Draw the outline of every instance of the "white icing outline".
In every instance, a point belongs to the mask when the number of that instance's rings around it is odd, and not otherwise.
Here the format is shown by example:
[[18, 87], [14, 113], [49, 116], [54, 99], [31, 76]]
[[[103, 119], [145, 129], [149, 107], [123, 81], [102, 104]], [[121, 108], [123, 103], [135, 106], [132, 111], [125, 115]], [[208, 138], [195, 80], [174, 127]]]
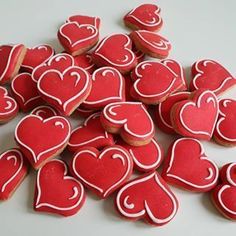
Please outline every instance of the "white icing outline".
[[41, 117], [39, 113], [41, 112], [46, 113], [44, 110], [44, 109], [48, 109], [49, 110], [55, 115], [52, 116], [58, 116], [58, 115], [57, 111], [53, 108], [49, 106], [45, 105], [40, 105], [42, 106], [39, 106], [33, 109], [30, 114], [34, 115], [39, 116]]
[[[68, 18], [66, 21], [67, 22], [78, 22], [76, 23], [81, 24], [76, 20], [71, 20], [72, 17], [82, 16], [83, 17], [88, 17], [93, 18], [94, 22], [92, 25], [97, 28], [99, 28], [99, 24], [100, 20], [99, 17], [95, 17], [80, 15], [73, 15], [69, 17]], [[88, 24], [90, 23], [85, 23]]]
[[[65, 143], [66, 145], [67, 140], [69, 140], [70, 135], [71, 131], [71, 127], [69, 121], [63, 117], [61, 116], [55, 116], [45, 119], [39, 116], [30, 114], [21, 119], [21, 120], [16, 127], [15, 132], [15, 138], [17, 142], [29, 151], [32, 155], [34, 162], [37, 163], [42, 155], [43, 155], [49, 152], [56, 150], [56, 149], [62, 147]], [[64, 140], [59, 144], [43, 151], [41, 152], [36, 156], [36, 155], [33, 150], [22, 142], [18, 136], [17, 132], [20, 125], [25, 119], [29, 119], [30, 118], [34, 118], [38, 119], [43, 122], [41, 123], [46, 123], [46, 122], [54, 119], [55, 120], [59, 119], [65, 121], [68, 127], [68, 133]]]
[[[122, 125], [123, 125], [123, 129], [129, 134], [135, 137], [141, 138], [145, 138], [151, 135], [154, 131], [154, 125], [152, 120], [149, 114], [144, 106], [141, 102], [114, 102], [116, 103], [111, 103], [106, 106], [103, 110], [104, 117], [110, 122], [115, 124]], [[151, 126], [151, 130], [148, 133], [141, 135], [133, 133], [128, 127], [126, 121], [127, 123], [127, 119], [126, 118], [122, 120], [115, 120], [109, 117], [109, 113], [113, 114], [114, 115], [118, 115], [112, 111], [113, 108], [119, 106], [123, 105], [122, 104], [136, 105], [140, 105], [140, 106], [146, 115], [146, 116], [150, 122]]]
[[[164, 186], [159, 179], [159, 178], [156, 172], [154, 172], [144, 177], [135, 179], [130, 182], [122, 187], [119, 191], [116, 198], [116, 204], [118, 209], [120, 213], [126, 217], [131, 218], [139, 218], [144, 217], [146, 213], [150, 219], [153, 223], [158, 224], [163, 224], [169, 222], [175, 215], [177, 211], [177, 202], [175, 198], [173, 193]], [[120, 198], [124, 191], [130, 187], [137, 184], [147, 181], [153, 177], [158, 186], [159, 187], [164, 191], [172, 202], [173, 204], [173, 208], [172, 212], [167, 218], [163, 219], [156, 218], [151, 211], [146, 200], [144, 200], [144, 205], [143, 207], [144, 209], [136, 213], [130, 213], [124, 212], [126, 211], [122, 209], [121, 202]], [[127, 204], [127, 197], [130, 197], [128, 196], [130, 195], [126, 196], [125, 201]], [[164, 204], [162, 203], [160, 202], [160, 204]], [[126, 203], [122, 204], [125, 205], [125, 204]], [[131, 203], [128, 204], [131, 205]], [[128, 209], [130, 209], [129, 206]], [[145, 191], [144, 194], [145, 196]]]
[[[84, 193], [85, 194], [83, 185], [77, 180], [75, 178], [65, 175], [68, 173], [68, 169], [66, 165], [63, 161], [56, 159], [47, 163], [42, 167], [39, 170], [37, 174], [37, 187], [37, 197], [35, 205], [36, 208], [44, 207], [48, 207], [56, 210], [63, 211], [68, 211], [73, 209], [79, 206], [81, 203], [84, 197]], [[64, 167], [65, 171], [64, 170], [64, 175], [63, 179], [66, 180], [72, 180], [76, 182], [80, 188], [80, 196], [77, 202], [77, 203], [70, 207], [58, 207], [52, 204], [45, 202], [40, 203], [41, 194], [40, 179], [41, 170], [46, 167], [47, 164], [53, 162], [57, 162], [61, 163]], [[74, 195], [67, 200], [69, 200], [73, 199], [79, 195], [75, 196], [76, 192], [77, 192], [78, 195], [78, 190], [77, 186], [75, 187], [73, 187]], [[76, 191], [75, 189], [76, 187]]]
[[[129, 174], [131, 170], [132, 165], [131, 164], [131, 160], [127, 152], [117, 146], [112, 146], [105, 149], [101, 152], [98, 154], [90, 150], [84, 150], [78, 151], [72, 161], [72, 167], [73, 171], [79, 179], [80, 179], [89, 186], [94, 189], [100, 192], [104, 198], [115, 188], [119, 186], [119, 185], [123, 183]], [[127, 169], [123, 176], [122, 176], [120, 180], [119, 180], [108, 188], [109, 189], [103, 189], [94, 184], [93, 184], [89, 182], [85, 179], [77, 172], [76, 167], [75, 168], [77, 158], [79, 158], [80, 154], [87, 153], [88, 153], [95, 158], [100, 159], [98, 160], [102, 159], [105, 154], [110, 151], [119, 151], [125, 156], [122, 156], [119, 154], [114, 153], [113, 155], [109, 156], [109, 158], [115, 159], [117, 158], [117, 154], [122, 160], [122, 165], [125, 166], [125, 162], [124, 158], [126, 158], [127, 162]]]
[[[171, 149], [171, 156], [168, 165], [168, 167], [165, 173], [166, 175], [167, 176], [177, 180], [181, 182], [197, 189], [201, 189], [208, 188], [215, 185], [216, 184], [218, 180], [219, 172], [218, 168], [215, 163], [205, 156], [204, 149], [202, 145], [197, 139], [189, 138], [181, 138], [177, 140], [176, 140], [173, 145]], [[172, 166], [174, 162], [175, 157], [175, 149], [179, 142], [186, 141], [184, 140], [189, 140], [198, 143], [199, 146], [201, 151], [199, 155], [199, 159], [208, 161], [214, 167], [214, 171], [213, 170], [211, 167], [206, 169], [209, 171], [209, 175], [206, 177], [204, 178], [207, 180], [211, 179], [213, 176], [214, 178], [211, 183], [203, 185], [198, 185], [188, 181], [176, 175], [172, 174], [170, 174]], [[214, 174], [215, 172], [215, 178], [214, 175]]]

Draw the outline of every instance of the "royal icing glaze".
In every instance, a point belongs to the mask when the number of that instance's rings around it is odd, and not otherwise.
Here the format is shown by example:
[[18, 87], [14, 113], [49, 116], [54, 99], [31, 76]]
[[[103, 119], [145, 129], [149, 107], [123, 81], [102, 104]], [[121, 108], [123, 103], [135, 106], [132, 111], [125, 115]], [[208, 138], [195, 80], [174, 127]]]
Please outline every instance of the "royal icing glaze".
[[34, 168], [37, 169], [42, 165], [49, 159], [62, 152], [69, 139], [71, 131], [71, 127], [69, 122], [64, 118], [60, 116], [56, 116], [45, 119], [39, 116], [35, 115], [28, 115], [23, 118], [18, 124], [15, 130], [15, 138], [21, 150]]
[[36, 211], [47, 212], [57, 214], [64, 216], [70, 216], [76, 214], [81, 208], [85, 201], [85, 193], [84, 188], [79, 181], [72, 177], [68, 176], [68, 169], [66, 165], [63, 161], [59, 160], [52, 160], [47, 163], [41, 168], [39, 170], [37, 174], [36, 184], [35, 197], [34, 207]]
[[43, 106], [39, 106], [32, 110], [31, 113], [33, 115], [39, 116], [43, 119], [46, 119], [54, 116], [58, 116], [59, 115], [58, 111], [51, 107], [46, 105], [41, 105]]
[[79, 149], [83, 147], [88, 146], [96, 148], [102, 148], [106, 146], [109, 146], [114, 144], [113, 136], [103, 129], [103, 128], [100, 121], [100, 113], [95, 113], [90, 116], [85, 120], [84, 124], [74, 129], [71, 134], [68, 144], [68, 148], [69, 150], [74, 152], [79, 150]]
[[0, 200], [5, 200], [9, 199], [12, 194], [23, 180], [26, 175], [28, 171], [28, 168], [26, 163], [24, 160], [23, 154], [17, 149], [10, 149], [10, 150], [3, 152], [0, 156]]
[[74, 16], [70, 16], [67, 20], [67, 22], [74, 22], [74, 21], [81, 25], [82, 24], [87, 24], [92, 25], [98, 29], [100, 28], [100, 23], [101, 21], [99, 17], [86, 16], [82, 15], [72, 15]]
[[215, 61], [211, 60], [200, 60], [193, 64], [192, 69], [192, 74], [193, 78], [190, 84], [190, 88], [191, 90], [202, 89], [207, 89], [212, 91], [217, 95], [221, 94], [233, 86], [236, 85], [236, 78], [233, 77], [222, 65]]
[[121, 215], [131, 220], [145, 219], [149, 223], [156, 226], [160, 226], [165, 224], [172, 220], [177, 212], [178, 208], [178, 201], [165, 182], [159, 175], [157, 172], [152, 172], [137, 178], [124, 185], [119, 191], [117, 195], [115, 203], [118, 211]]
[[115, 146], [108, 147], [104, 149], [100, 152], [96, 149], [91, 147], [81, 149], [77, 152], [73, 158], [71, 165], [72, 172], [74, 176], [78, 178], [89, 188], [95, 193], [102, 198], [106, 198], [128, 180], [132, 173], [133, 165], [132, 159], [129, 154], [125, 149], [120, 146], [114, 145]]
[[91, 54], [87, 53], [85, 54], [74, 56], [74, 59], [77, 65], [77, 66], [81, 67], [91, 74], [93, 73], [95, 69], [95, 65], [92, 59], [92, 58]]

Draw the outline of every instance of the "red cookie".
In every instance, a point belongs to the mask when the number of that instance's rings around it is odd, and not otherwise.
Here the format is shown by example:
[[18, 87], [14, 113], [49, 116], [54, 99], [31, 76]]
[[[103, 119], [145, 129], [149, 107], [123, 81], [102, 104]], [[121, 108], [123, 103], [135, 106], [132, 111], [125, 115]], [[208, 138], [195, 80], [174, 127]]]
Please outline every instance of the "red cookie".
[[205, 153], [202, 144], [198, 140], [190, 138], [182, 138], [175, 141], [169, 148], [167, 156], [165, 159], [162, 173], [162, 177], [169, 183], [181, 188], [191, 191], [198, 192], [206, 192], [211, 190], [216, 186], [219, 174], [218, 168], [215, 163], [208, 158]]
[[69, 122], [64, 118], [59, 116], [55, 116], [47, 119], [44, 119], [39, 116], [35, 115], [28, 115], [23, 118], [18, 124], [15, 130], [15, 139], [21, 150], [34, 168], [37, 169], [44, 165], [48, 160], [58, 155], [62, 152], [66, 145], [69, 139], [71, 131], [71, 127]]
[[10, 150], [3, 152], [0, 156], [0, 200], [5, 200], [9, 199], [20, 184], [23, 180], [27, 174], [28, 170], [28, 166], [24, 160], [23, 154], [17, 149], [10, 149]]
[[82, 106], [82, 103], [76, 110], [76, 111], [79, 115], [80, 116], [86, 118], [95, 113], [96, 111], [91, 109], [87, 109]]
[[217, 98], [213, 92], [208, 90], [198, 90], [193, 93], [190, 99], [179, 102], [174, 105], [171, 111], [171, 120], [175, 131], [180, 134], [180, 135], [199, 139], [210, 140], [212, 136], [215, 126], [217, 120], [219, 107], [218, 106], [218, 102]]
[[83, 107], [87, 108], [88, 109], [98, 110], [103, 108], [108, 104], [112, 103], [113, 102], [121, 102], [125, 101], [125, 82], [123, 77], [120, 72], [116, 69], [111, 67], [104, 67], [97, 69], [92, 75], [92, 88], [89, 95], [83, 103]]
[[21, 73], [14, 77], [11, 84], [11, 89], [14, 97], [18, 103], [21, 110], [25, 112], [29, 111], [38, 106], [43, 104], [44, 102], [38, 92], [37, 85], [33, 80], [31, 75], [32, 74], [24, 72], [26, 73]]
[[132, 44], [132, 50], [134, 53], [137, 59], [138, 64], [139, 63], [142, 62], [145, 56], [145, 54], [143, 52], [136, 48], [135, 44]]
[[102, 126], [100, 120], [100, 113], [95, 113], [90, 116], [85, 120], [84, 124], [74, 129], [71, 134], [68, 145], [68, 149], [71, 151], [75, 152], [79, 150], [79, 149], [83, 147], [88, 146], [96, 148], [102, 148], [106, 146], [109, 146], [114, 144], [113, 136], [105, 131]]
[[145, 61], [138, 64], [134, 70], [131, 75], [134, 82], [130, 92], [133, 97], [147, 104], [157, 104], [163, 101], [171, 94], [183, 88], [185, 81], [181, 76], [161, 62], [153, 61]]
[[222, 145], [227, 146], [235, 146], [236, 144], [236, 128], [235, 124], [236, 118], [236, 100], [230, 99], [221, 99], [219, 102], [219, 114], [214, 133], [214, 138], [216, 142]]
[[235, 85], [236, 85], [236, 78], [231, 75], [222, 65], [215, 61], [211, 60], [202, 60], [195, 62], [192, 67], [192, 76], [193, 78], [190, 84], [190, 90], [203, 89], [207, 89], [213, 91], [216, 95], [220, 95], [221, 94]]
[[8, 91], [3, 87], [0, 86], [0, 124], [5, 123], [12, 119], [17, 115], [19, 108], [16, 102], [13, 98], [8, 95]]
[[132, 79], [131, 78], [130, 74], [126, 74], [125, 76], [124, 74], [125, 84], [125, 93], [126, 101], [135, 101], [135, 99], [131, 96], [130, 91], [132, 87], [133, 83]]
[[125, 34], [115, 34], [108, 36], [101, 41], [96, 48], [92, 55], [93, 59], [98, 66], [111, 66], [115, 68], [121, 72], [122, 73], [127, 73], [135, 67], [137, 63], [137, 59], [133, 51], [132, 50], [132, 43], [129, 37]]
[[51, 117], [57, 116], [59, 115], [58, 111], [51, 107], [46, 105], [44, 105], [36, 107], [34, 110], [32, 110], [31, 114], [34, 115], [41, 117], [43, 119], [47, 119]]
[[220, 171], [221, 183], [213, 190], [212, 195], [212, 200], [216, 207], [219, 211], [222, 214], [227, 218], [231, 220], [236, 220], [236, 163], [234, 162], [224, 165]]
[[34, 69], [32, 73], [32, 77], [35, 82], [37, 82], [44, 73], [49, 70], [55, 69], [61, 72], [63, 72], [69, 67], [77, 65], [74, 59], [71, 55], [64, 53], [59, 53], [61, 54], [57, 54], [51, 58], [50, 59], [50, 60], [45, 63], [38, 66]]
[[60, 111], [60, 113], [66, 116], [71, 115], [76, 108], [86, 99], [90, 92], [91, 88], [91, 81], [89, 73], [79, 67], [75, 66], [73, 67], [69, 67], [62, 72], [54, 69], [48, 70], [45, 72], [43, 74], [40, 78], [37, 85], [39, 93], [46, 102]]
[[178, 208], [178, 202], [175, 196], [165, 182], [157, 172], [151, 172], [132, 180], [123, 186], [119, 191], [116, 198], [115, 204], [118, 212], [124, 217], [131, 220], [145, 219], [149, 223], [156, 226], [160, 226], [165, 224], [172, 220], [177, 212]]
[[134, 31], [130, 33], [130, 37], [135, 45], [137, 49], [138, 49], [151, 57], [158, 58], [160, 59], [168, 57], [171, 46], [170, 41], [165, 38], [154, 32], [152, 32], [144, 30], [137, 30], [139, 31]]
[[51, 46], [46, 44], [41, 44], [43, 45], [38, 45], [34, 47], [30, 48], [27, 48], [27, 50], [23, 61], [21, 67], [22, 70], [31, 73], [35, 67], [44, 63], [48, 61], [54, 54], [54, 50]]
[[106, 106], [103, 111], [101, 115], [101, 122], [103, 126], [108, 132], [115, 133], [119, 133], [124, 141], [131, 145], [136, 146], [141, 146], [149, 143], [154, 136], [155, 130], [153, 122], [145, 107], [142, 103], [136, 102], [115, 102], [117, 103], [112, 103]]
[[186, 100], [190, 97], [191, 93], [182, 91], [183, 92], [178, 92], [170, 95], [165, 101], [159, 103], [159, 104], [155, 109], [155, 120], [158, 127], [159, 128], [163, 131], [169, 134], [173, 134], [177, 133], [175, 132], [171, 122], [171, 110], [175, 103], [176, 104], [178, 102], [185, 100]]
[[133, 164], [132, 159], [128, 152], [120, 146], [114, 145], [115, 146], [108, 147], [104, 149], [100, 152], [95, 148], [91, 147], [86, 147], [81, 149], [77, 152], [73, 158], [71, 165], [71, 171], [74, 177], [78, 178], [90, 189], [101, 198], [105, 198], [107, 197], [125, 183], [130, 177], [132, 173], [133, 168]]
[[159, 143], [153, 138], [150, 143], [139, 147], [132, 146], [119, 139], [117, 143], [115, 143], [125, 148], [130, 154], [133, 159], [134, 164], [134, 168], [139, 171], [146, 172], [148, 172], [154, 170], [158, 168], [162, 162], [163, 158], [163, 150]]
[[63, 24], [60, 28], [58, 32], [58, 38], [60, 42], [66, 51], [74, 56], [79, 55], [83, 53], [88, 51], [90, 49], [98, 42], [99, 38], [99, 32], [97, 28], [92, 25], [88, 24], [80, 24], [74, 21], [72, 22], [68, 22]]
[[73, 15], [68, 18], [66, 22], [74, 22], [74, 21], [81, 25], [82, 24], [87, 24], [92, 25], [98, 29], [100, 28], [100, 23], [101, 21], [99, 17], [95, 17], [80, 15]]
[[76, 214], [80, 209], [83, 205], [85, 201], [85, 193], [84, 188], [79, 181], [72, 177], [68, 176], [68, 169], [66, 165], [63, 161], [59, 160], [52, 160], [47, 163], [38, 171], [37, 176], [35, 191], [34, 208], [36, 211], [45, 212], [62, 215], [63, 216], [70, 216]]
[[19, 70], [25, 55], [26, 51], [26, 49], [24, 45], [22, 44], [18, 44], [14, 45], [1, 45], [0, 48], [0, 62], [1, 60], [0, 69], [0, 85], [4, 84], [8, 82], [17, 74]]
[[78, 66], [84, 69], [91, 74], [94, 72], [95, 68], [95, 64], [93, 62], [91, 54], [87, 53], [85, 54], [74, 56], [74, 59], [77, 65]]
[[125, 25], [130, 28], [135, 30], [138, 29], [142, 29], [151, 31], [155, 31], [160, 30], [161, 26], [162, 28], [163, 23], [162, 19], [160, 15], [161, 10], [157, 5], [151, 4], [143, 4], [133, 9], [127, 14], [125, 15], [124, 20]]

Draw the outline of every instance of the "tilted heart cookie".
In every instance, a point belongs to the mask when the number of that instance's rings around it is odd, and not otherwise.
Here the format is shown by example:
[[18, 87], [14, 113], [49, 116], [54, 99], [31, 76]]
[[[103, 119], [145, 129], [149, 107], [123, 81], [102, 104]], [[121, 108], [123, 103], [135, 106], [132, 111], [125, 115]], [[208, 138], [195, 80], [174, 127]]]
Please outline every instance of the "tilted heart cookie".
[[82, 53], [86, 52], [90, 49], [98, 42], [99, 36], [99, 32], [97, 28], [92, 25], [88, 24], [80, 24], [74, 21], [72, 22], [68, 22], [63, 24], [60, 28], [58, 32], [58, 38], [60, 42], [67, 52], [73, 55], [73, 56], [82, 54]]
[[165, 159], [162, 174], [162, 176], [167, 182], [190, 191], [199, 192], [205, 192], [209, 191], [216, 186], [219, 174], [218, 168], [214, 162], [207, 158], [202, 145], [198, 140], [190, 138], [182, 138], [175, 141], [169, 148], [167, 157]]
[[15, 139], [21, 150], [34, 168], [37, 169], [41, 167], [45, 162], [57, 155], [61, 153], [65, 147], [68, 141], [70, 136], [71, 128], [70, 123], [64, 118], [59, 116], [55, 116], [47, 119], [44, 119], [39, 116], [33, 115], [28, 115], [23, 118], [18, 124], [15, 130]]
[[73, 158], [71, 165], [71, 171], [74, 176], [78, 178], [90, 189], [95, 193], [102, 198], [106, 198], [128, 180], [132, 173], [133, 166], [133, 162], [131, 157], [125, 149], [117, 145], [113, 145], [115, 146], [108, 147], [99, 152], [96, 148], [88, 147], [83, 148], [78, 151]]
[[58, 116], [59, 114], [59, 112], [53, 108], [49, 106], [45, 105], [41, 105], [43, 106], [39, 106], [35, 108], [35, 109], [31, 111], [31, 114], [34, 115], [41, 117], [42, 119], [46, 119], [54, 116]]
[[7, 122], [12, 119], [17, 115], [19, 108], [17, 103], [13, 98], [8, 95], [8, 92], [5, 88], [0, 86], [0, 124], [3, 123]]
[[8, 82], [17, 74], [19, 70], [25, 55], [26, 51], [26, 49], [24, 45], [22, 44], [18, 44], [14, 45], [1, 45], [0, 48], [0, 62], [1, 60], [0, 67], [0, 85], [2, 85]]
[[154, 136], [155, 130], [153, 122], [151, 118], [143, 104], [138, 102], [115, 102], [117, 103], [112, 103], [106, 106], [103, 111], [101, 115], [101, 122], [103, 126], [108, 132], [115, 133], [119, 133], [124, 141], [134, 146], [141, 146], [149, 143]]
[[163, 149], [157, 141], [153, 138], [150, 143], [142, 146], [137, 147], [130, 145], [126, 143], [120, 139], [115, 144], [120, 145], [126, 149], [130, 154], [133, 159], [134, 164], [134, 168], [139, 171], [146, 172], [148, 172], [156, 169], [161, 165], [163, 158]]
[[76, 110], [76, 111], [79, 115], [80, 116], [86, 118], [97, 112], [97, 111], [91, 109], [87, 109], [82, 106], [82, 103]]
[[158, 58], [160, 59], [168, 57], [171, 46], [170, 41], [165, 38], [154, 32], [152, 32], [144, 30], [137, 30], [139, 31], [134, 31], [130, 33], [130, 37], [137, 48], [144, 53], [152, 57]]
[[48, 61], [54, 54], [54, 50], [51, 46], [46, 44], [41, 44], [43, 45], [38, 45], [31, 48], [27, 48], [27, 50], [23, 61], [21, 66], [21, 70], [31, 73], [35, 67], [44, 63]]
[[98, 66], [111, 66], [117, 69], [118, 70], [122, 73], [126, 73], [133, 69], [137, 63], [137, 59], [133, 51], [132, 50], [132, 43], [130, 39], [127, 35], [123, 34], [114, 34], [109, 36], [108, 36], [101, 41], [96, 48], [92, 55], [93, 59]]
[[84, 69], [91, 74], [93, 73], [95, 69], [95, 65], [92, 59], [92, 58], [91, 54], [87, 53], [84, 54], [75, 56], [74, 55], [74, 59], [78, 67], [80, 67]]
[[190, 88], [191, 90], [202, 89], [207, 89], [213, 91], [216, 95], [220, 95], [221, 94], [232, 87], [236, 85], [236, 78], [231, 75], [222, 65], [215, 61], [205, 59], [207, 60], [201, 60], [194, 63], [192, 67], [192, 76], [193, 78], [190, 84]]
[[219, 114], [214, 133], [214, 138], [219, 144], [227, 146], [235, 146], [236, 144], [236, 129], [235, 125], [236, 115], [236, 100], [230, 99], [221, 99], [219, 102]]
[[92, 25], [98, 29], [100, 28], [100, 21], [101, 21], [99, 17], [95, 17], [82, 15], [73, 15], [69, 17], [66, 21], [67, 22], [76, 22], [81, 25], [82, 24], [87, 24]]
[[157, 5], [151, 4], [143, 4], [133, 9], [127, 14], [124, 17], [124, 22], [126, 26], [132, 29], [142, 29], [151, 31], [155, 31], [160, 30], [161, 26], [162, 28], [163, 23], [162, 19], [160, 15], [161, 10]]
[[96, 148], [102, 148], [106, 146], [109, 146], [114, 144], [113, 136], [103, 129], [103, 128], [100, 121], [100, 113], [95, 113], [90, 116], [85, 120], [84, 124], [74, 129], [71, 134], [68, 145], [68, 149], [71, 151], [75, 152], [79, 150], [79, 149], [83, 147], [88, 146]]
[[44, 100], [52, 106], [59, 110], [63, 115], [69, 116], [88, 96], [91, 89], [91, 82], [90, 75], [83, 69], [79, 67], [69, 67], [61, 73], [61, 72], [57, 70], [49, 70], [44, 73], [40, 78], [37, 85], [39, 92]]
[[221, 182], [212, 192], [212, 200], [219, 212], [227, 218], [232, 220], [236, 220], [236, 164], [235, 162], [224, 165], [221, 169], [220, 172]]
[[144, 219], [149, 223], [156, 226], [160, 226], [165, 224], [172, 220], [177, 212], [178, 208], [178, 202], [175, 196], [165, 182], [157, 172], [152, 172], [145, 175], [139, 177], [129, 182], [122, 187], [119, 191], [116, 198], [115, 204], [118, 211], [122, 216], [130, 220]]
[[157, 104], [164, 100], [172, 93], [178, 90], [183, 88], [184, 82], [182, 78], [168, 67], [161, 62], [153, 61], [145, 61], [138, 64], [134, 70], [131, 75], [134, 82], [130, 92], [133, 97], [147, 104]]
[[218, 101], [216, 95], [212, 91], [208, 90], [198, 90], [192, 94], [190, 99], [179, 102], [174, 105], [171, 111], [171, 118], [172, 124], [176, 132], [184, 136], [200, 139], [210, 140], [212, 136], [214, 130], [218, 115], [219, 108]]
[[66, 165], [63, 161], [59, 160], [52, 160], [47, 163], [41, 168], [39, 170], [37, 174], [36, 184], [35, 191], [34, 208], [36, 211], [47, 212], [64, 216], [70, 216], [76, 214], [80, 209], [83, 205], [85, 201], [85, 193], [84, 188], [79, 181], [72, 177], [68, 176], [68, 169]]
[[119, 71], [114, 68], [110, 67], [104, 67], [97, 69], [92, 75], [92, 88], [89, 95], [83, 103], [83, 107], [90, 109], [94, 109], [95, 110], [104, 108], [107, 104], [114, 102], [121, 102], [125, 101], [125, 82], [123, 77]]
[[10, 198], [13, 193], [17, 188], [23, 180], [26, 175], [28, 171], [28, 167], [25, 161], [22, 153], [17, 149], [9, 149], [1, 154], [0, 157], [0, 200], [6, 200]]
[[24, 72], [26, 73], [21, 73], [14, 77], [11, 84], [11, 88], [12, 92], [22, 111], [26, 112], [36, 107], [45, 103], [42, 99], [38, 92], [37, 85], [33, 80], [31, 75], [32, 74]]

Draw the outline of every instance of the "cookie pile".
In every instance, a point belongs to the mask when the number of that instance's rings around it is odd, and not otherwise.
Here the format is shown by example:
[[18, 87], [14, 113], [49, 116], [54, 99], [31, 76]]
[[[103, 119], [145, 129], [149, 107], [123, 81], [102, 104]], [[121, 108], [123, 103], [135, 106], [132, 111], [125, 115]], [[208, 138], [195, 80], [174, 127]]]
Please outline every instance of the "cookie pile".
[[[130, 220], [144, 219], [152, 225], [161, 226], [172, 220], [178, 211], [178, 200], [168, 184], [193, 192], [211, 192], [212, 200], [219, 211], [227, 218], [236, 220], [236, 162], [225, 165], [220, 170], [214, 162], [208, 158], [200, 141], [213, 139], [219, 144], [225, 146], [236, 146], [236, 101], [232, 99], [220, 99], [216, 97], [236, 85], [236, 80], [221, 64], [209, 59], [197, 61], [192, 67], [192, 80], [189, 87], [186, 82], [184, 70], [180, 63], [172, 59], [166, 59], [171, 49], [170, 41], [156, 33], [163, 25], [160, 8], [152, 4], [143, 4], [133, 9], [124, 16], [124, 24], [134, 31], [128, 34], [117, 33], [106, 37], [99, 41], [100, 19], [96, 17], [77, 15], [69, 17], [58, 31], [58, 39], [66, 51], [56, 54], [50, 45], [39, 45], [28, 49], [22, 44], [0, 46], [0, 122], [5, 123], [14, 118], [20, 110], [26, 114], [15, 127], [15, 140], [18, 147], [6, 151], [0, 155], [0, 199], [7, 201], [26, 176], [29, 168], [34, 168], [37, 172], [35, 187], [34, 210], [68, 216], [76, 214], [84, 204], [87, 189], [103, 199], [115, 194], [115, 207], [120, 215]], [[163, 149], [155, 137], [155, 124], [165, 133], [180, 136], [170, 146], [165, 157]], [[82, 125], [72, 129], [69, 119], [72, 113], [77, 117], [87, 117]], [[66, 149], [70, 150], [71, 156], [69, 163], [57, 158]], [[163, 162], [161, 175], [156, 171]], [[138, 172], [138, 177], [132, 178], [134, 170]], [[147, 56], [158, 59], [147, 60]]]

